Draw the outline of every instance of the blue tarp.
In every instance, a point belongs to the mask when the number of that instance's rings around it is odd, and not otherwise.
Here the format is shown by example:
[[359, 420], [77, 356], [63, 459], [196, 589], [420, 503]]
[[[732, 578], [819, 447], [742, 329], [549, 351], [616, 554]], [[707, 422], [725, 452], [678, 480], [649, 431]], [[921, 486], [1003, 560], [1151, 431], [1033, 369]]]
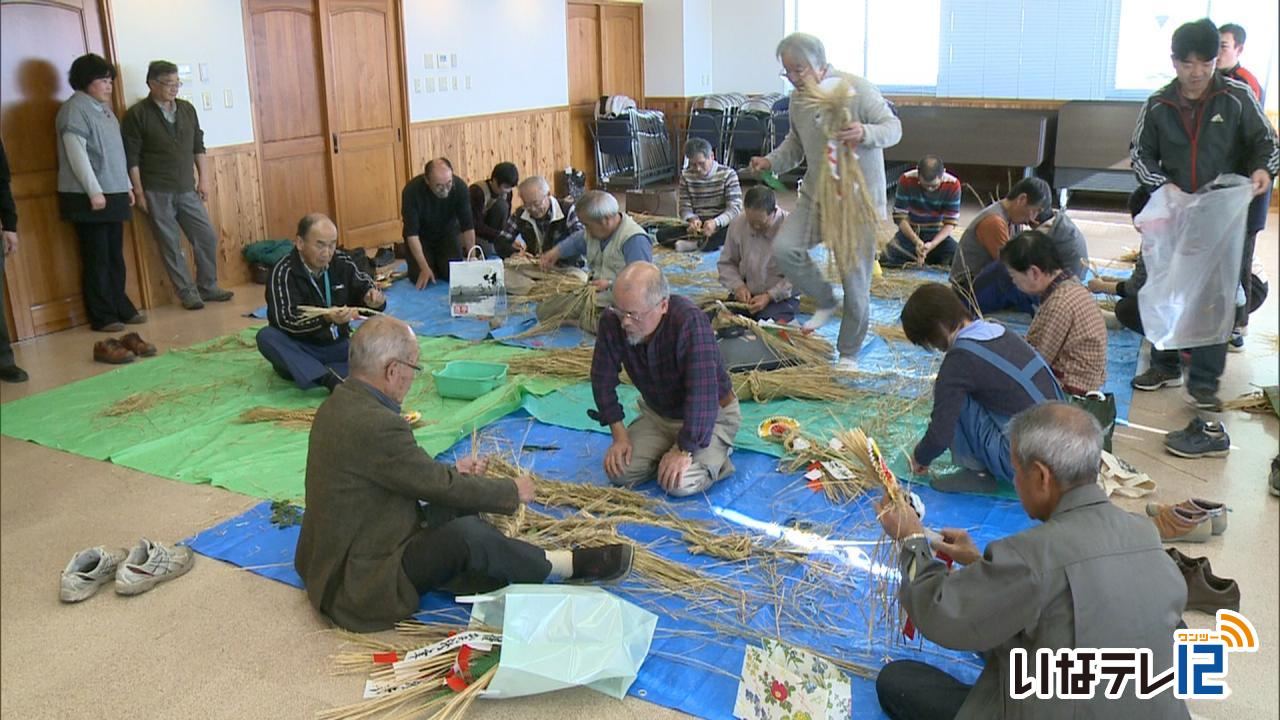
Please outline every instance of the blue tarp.
[[[753, 452], [738, 452], [732, 457], [737, 470], [704, 496], [673, 501], [676, 512], [685, 517], [714, 521], [733, 531], [767, 534], [786, 528], [808, 529], [813, 537], [841, 541], [826, 547], [821, 559], [835, 563], [836, 570], [797, 584], [803, 568], [790, 562], [777, 567], [789, 612], [809, 614], [844, 630], [837, 635], [779, 617], [772, 604], [749, 604], [746, 614], [710, 605], [689, 611], [689, 601], [626, 584], [613, 590], [661, 616], [652, 650], [630, 694], [704, 718], [730, 718], [746, 641], [689, 619], [691, 611], [702, 617], [733, 618], [738, 625], [770, 637], [780, 633], [787, 641], [878, 669], [886, 657], [919, 659], [942, 667], [968, 683], [975, 678], [981, 663], [973, 654], [948, 651], [928, 642], [888, 643], [889, 632], [881, 629], [872, 636], [863, 613], [870, 587], [867, 554], [880, 536], [868, 498], [845, 506], [833, 506], [822, 494], [808, 489], [797, 474], [777, 471], [777, 458]], [[559, 450], [522, 451], [521, 463], [552, 479], [605, 484], [600, 464], [609, 436], [543, 424], [520, 411], [494, 423], [485, 430], [481, 452], [530, 446], [555, 447]], [[299, 528], [279, 529], [271, 525], [269, 503], [264, 503], [187, 541], [196, 551], [295, 586], [302, 586], [291, 566]], [[926, 505], [926, 524], [932, 528], [957, 527], [969, 529], [979, 546], [1032, 525], [1017, 503], [964, 495], [945, 495], [915, 486]], [[731, 564], [690, 554], [670, 531], [653, 527], [625, 525], [622, 532], [637, 542], [650, 544], [655, 553], [701, 568], [711, 576], [730, 576], [748, 588], [762, 588], [773, 572], [764, 572], [759, 561]], [[855, 716], [881, 717], [872, 681], [853, 678]], [[460, 619], [467, 610], [435, 592], [423, 598], [422, 610], [454, 611]], [[446, 461], [471, 449], [467, 439], [441, 457]], [[660, 496], [651, 483], [641, 491]]]

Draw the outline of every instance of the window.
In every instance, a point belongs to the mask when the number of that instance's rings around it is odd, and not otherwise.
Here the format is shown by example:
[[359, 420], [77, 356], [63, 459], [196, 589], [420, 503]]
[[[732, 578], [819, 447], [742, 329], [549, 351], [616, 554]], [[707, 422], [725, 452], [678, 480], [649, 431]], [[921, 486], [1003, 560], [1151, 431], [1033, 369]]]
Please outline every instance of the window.
[[885, 91], [933, 91], [938, 81], [941, 0], [902, 0], [895, 2], [880, 0], [795, 0], [793, 30], [812, 34], [822, 39], [830, 63], [837, 69], [866, 77]]
[[1174, 76], [1169, 49], [1173, 31], [1184, 23], [1205, 17], [1208, 9], [1206, 0], [1122, 0], [1120, 7], [1119, 27], [1115, 69], [1114, 91], [1142, 91], [1144, 95], [1167, 84]]

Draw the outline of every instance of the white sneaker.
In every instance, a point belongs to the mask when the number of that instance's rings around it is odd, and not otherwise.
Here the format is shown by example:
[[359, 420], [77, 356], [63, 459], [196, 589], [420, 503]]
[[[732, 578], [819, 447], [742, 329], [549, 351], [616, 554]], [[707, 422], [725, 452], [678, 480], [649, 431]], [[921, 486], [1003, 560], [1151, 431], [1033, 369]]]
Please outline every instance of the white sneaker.
[[840, 357], [834, 364], [833, 368], [836, 372], [855, 373], [858, 371], [858, 363], [856, 357]]
[[117, 572], [117, 568], [127, 555], [127, 551], [122, 548], [110, 551], [100, 546], [83, 550], [75, 554], [62, 573], [60, 581], [60, 600], [67, 603], [80, 602], [94, 595], [100, 586], [112, 580]]
[[698, 241], [688, 240], [678, 240], [675, 244], [675, 251], [682, 253], [692, 252], [698, 250], [699, 246]]
[[807, 330], [815, 330], [827, 324], [834, 315], [836, 308], [818, 309], [809, 320], [804, 323], [802, 327]]
[[116, 574], [115, 592], [121, 595], [136, 595], [149, 590], [159, 583], [176, 578], [186, 573], [193, 565], [194, 555], [190, 548], [183, 546], [168, 547], [141, 537], [137, 546], [130, 550], [127, 558], [120, 564]]

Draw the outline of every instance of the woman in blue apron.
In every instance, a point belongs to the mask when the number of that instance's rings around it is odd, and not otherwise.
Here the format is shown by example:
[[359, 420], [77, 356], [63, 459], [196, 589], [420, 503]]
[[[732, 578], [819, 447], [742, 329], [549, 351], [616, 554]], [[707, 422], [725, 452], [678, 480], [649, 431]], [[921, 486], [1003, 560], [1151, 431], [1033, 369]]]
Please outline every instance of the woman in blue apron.
[[926, 474], [931, 463], [949, 448], [953, 463], [963, 468], [961, 472], [933, 478], [932, 486], [937, 490], [988, 492], [997, 489], [997, 482], [1011, 485], [1013, 474], [1007, 428], [1010, 417], [1027, 408], [1051, 400], [1063, 400], [1063, 393], [1047, 364], [1025, 340], [996, 323], [973, 319], [959, 297], [946, 285], [931, 282], [918, 288], [908, 299], [900, 316], [906, 337], [915, 345], [945, 353], [934, 386], [930, 424], [909, 458], [913, 474]]

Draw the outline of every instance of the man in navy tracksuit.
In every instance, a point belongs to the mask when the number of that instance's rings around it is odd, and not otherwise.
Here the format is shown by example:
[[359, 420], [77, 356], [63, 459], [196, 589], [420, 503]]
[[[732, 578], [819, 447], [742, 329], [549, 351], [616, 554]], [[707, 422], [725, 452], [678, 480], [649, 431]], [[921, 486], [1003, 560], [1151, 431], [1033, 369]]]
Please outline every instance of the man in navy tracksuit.
[[[1249, 176], [1256, 196], [1267, 191], [1280, 166], [1275, 133], [1247, 84], [1214, 73], [1220, 33], [1211, 21], [1204, 19], [1179, 26], [1172, 37], [1172, 58], [1177, 78], [1147, 99], [1139, 115], [1131, 146], [1131, 161], [1139, 183], [1153, 191], [1168, 182], [1188, 193], [1193, 193], [1225, 172]], [[1152, 368], [1132, 380], [1136, 390], [1152, 390], [1181, 384], [1180, 360], [1188, 366], [1187, 390], [1196, 408], [1213, 412], [1221, 410], [1217, 392], [1228, 348], [1225, 344], [1177, 350], [1152, 351]], [[1230, 443], [1222, 424], [1196, 418], [1185, 429], [1169, 433], [1164, 444], [1171, 453], [1184, 457], [1226, 456]]]
[[[257, 333], [258, 349], [281, 377], [293, 381], [302, 391], [321, 385], [331, 391], [347, 376], [350, 324], [357, 316], [356, 307], [385, 309], [386, 299], [369, 275], [361, 271], [347, 253], [336, 248], [338, 230], [330, 219], [320, 213], [311, 213], [300, 220], [294, 249], [274, 266], [267, 283], [266, 294], [269, 325]], [[304, 306], [329, 308], [324, 315], [314, 317], [300, 309]]]

